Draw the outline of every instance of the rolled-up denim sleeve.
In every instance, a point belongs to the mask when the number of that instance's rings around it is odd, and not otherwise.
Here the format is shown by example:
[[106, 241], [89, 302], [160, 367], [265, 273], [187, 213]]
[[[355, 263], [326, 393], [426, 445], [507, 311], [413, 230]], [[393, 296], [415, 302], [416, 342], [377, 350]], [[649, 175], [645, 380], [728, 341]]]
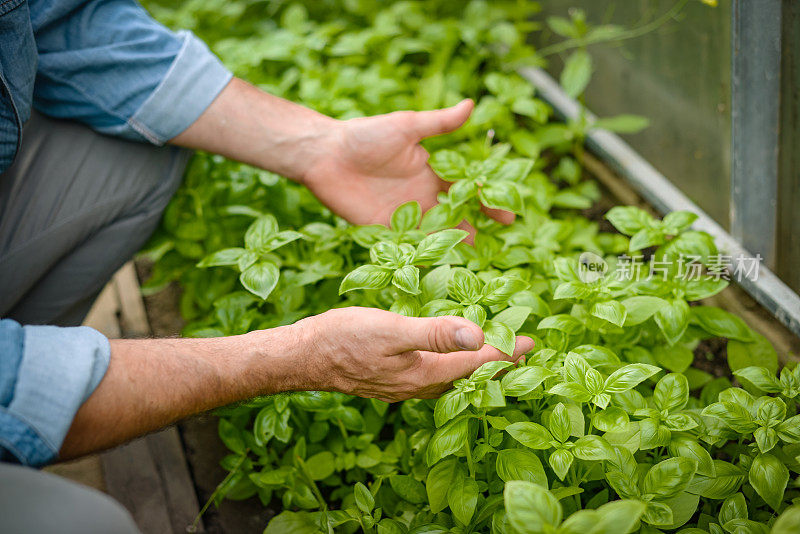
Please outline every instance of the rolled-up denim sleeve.
[[172, 32], [154, 20], [133, 0], [30, 0], [30, 9], [39, 58], [33, 106], [50, 116], [81, 121], [101, 133], [162, 144], [182, 132], [198, 118], [231, 79], [232, 75], [202, 41], [188, 31]]
[[0, 461], [15, 461], [23, 464], [37, 466], [45, 464], [55, 459], [77, 411], [100, 383], [108, 367], [110, 356], [108, 339], [95, 330], [87, 327], [22, 326], [10, 319], [0, 320]]

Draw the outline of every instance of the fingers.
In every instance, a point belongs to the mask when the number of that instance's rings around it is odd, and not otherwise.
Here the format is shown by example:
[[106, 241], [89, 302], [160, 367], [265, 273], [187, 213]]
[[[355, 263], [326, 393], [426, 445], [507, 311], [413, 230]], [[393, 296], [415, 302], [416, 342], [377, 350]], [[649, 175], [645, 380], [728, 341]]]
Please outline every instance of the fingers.
[[468, 118], [474, 107], [474, 102], [470, 99], [465, 99], [458, 104], [448, 108], [436, 110], [418, 112], [414, 113], [411, 127], [417, 137], [421, 138], [439, 135], [451, 132], [460, 127]]
[[422, 350], [439, 353], [445, 353], [468, 350], [475, 351], [483, 345], [484, 337], [482, 329], [471, 321], [460, 317], [448, 316], [444, 317], [424, 318], [402, 318], [399, 331], [398, 344], [398, 352]]
[[517, 336], [515, 347], [512, 357], [489, 345], [484, 345], [480, 350], [469, 352], [464, 351], [447, 354], [429, 354], [423, 355], [432, 360], [431, 365], [433, 369], [431, 374], [444, 384], [468, 376], [476, 369], [487, 362], [504, 360], [515, 362], [534, 347], [534, 341], [526, 336]]
[[502, 224], [508, 225], [513, 223], [515, 219], [515, 214], [509, 211], [492, 208], [481, 205], [481, 211], [491, 218]]

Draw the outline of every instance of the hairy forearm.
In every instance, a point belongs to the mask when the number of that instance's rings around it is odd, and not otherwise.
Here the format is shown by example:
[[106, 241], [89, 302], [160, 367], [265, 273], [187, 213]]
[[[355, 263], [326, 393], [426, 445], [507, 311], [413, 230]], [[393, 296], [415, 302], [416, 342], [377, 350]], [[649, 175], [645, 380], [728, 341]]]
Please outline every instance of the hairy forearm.
[[235, 77], [223, 90], [204, 113], [186, 130], [171, 140], [172, 144], [214, 153], [275, 172], [302, 182], [306, 171], [315, 161], [336, 134], [340, 122], [302, 106], [269, 94]]
[[304, 368], [299, 349], [303, 344], [301, 329], [291, 326], [224, 338], [198, 339], [111, 340], [111, 364], [98, 387], [78, 411], [60, 452], [61, 459], [66, 459], [113, 446], [143, 434], [163, 427], [189, 415], [203, 412], [219, 406], [266, 394], [315, 387], [309, 381], [312, 373]]

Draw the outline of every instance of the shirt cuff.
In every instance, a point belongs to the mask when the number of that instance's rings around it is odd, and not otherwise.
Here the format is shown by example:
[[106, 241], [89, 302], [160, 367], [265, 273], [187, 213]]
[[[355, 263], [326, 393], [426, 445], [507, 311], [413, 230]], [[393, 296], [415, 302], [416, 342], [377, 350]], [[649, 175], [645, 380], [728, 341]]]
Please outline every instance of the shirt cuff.
[[183, 42], [182, 46], [166, 75], [150, 96], [127, 122], [130, 132], [120, 131], [119, 135], [126, 137], [136, 137], [135, 132], [154, 144], [161, 145], [181, 133], [197, 120], [234, 76], [201, 40], [188, 31], [181, 31], [176, 33]]
[[107, 338], [92, 328], [86, 327], [63, 328], [50, 326], [24, 326], [23, 354], [18, 370], [12, 399], [8, 406], [0, 408], [0, 448], [12, 453], [20, 463], [31, 465], [41, 465], [55, 459], [77, 411], [94, 391], [104, 376], [110, 360], [110, 346]]

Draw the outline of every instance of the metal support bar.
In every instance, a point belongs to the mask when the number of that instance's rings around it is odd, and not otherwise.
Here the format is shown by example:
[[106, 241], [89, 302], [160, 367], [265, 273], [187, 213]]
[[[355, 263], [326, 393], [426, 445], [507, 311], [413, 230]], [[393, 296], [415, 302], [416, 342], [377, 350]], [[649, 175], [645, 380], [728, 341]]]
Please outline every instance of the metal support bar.
[[779, 118], [781, 55], [781, 0], [734, 0], [731, 15], [731, 147], [732, 155], [730, 211], [731, 233], [744, 247], [763, 256], [768, 267], [775, 268], [777, 244]]
[[[587, 137], [587, 146], [623, 177], [651, 204], [662, 214], [677, 210], [687, 210], [699, 215], [693, 227], [712, 235], [721, 251], [745, 265], [758, 260], [743, 246], [618, 136], [605, 130], [592, 130]], [[796, 335], [800, 336], [800, 297], [765, 266], [760, 266], [756, 280], [745, 277], [738, 283], [755, 299]], [[555, 80], [543, 70], [534, 68], [521, 69], [519, 73], [536, 86], [539, 96], [549, 102], [560, 116], [568, 120], [578, 118], [581, 107], [575, 100], [566, 95]], [[594, 121], [594, 116], [586, 112], [587, 120]]]

